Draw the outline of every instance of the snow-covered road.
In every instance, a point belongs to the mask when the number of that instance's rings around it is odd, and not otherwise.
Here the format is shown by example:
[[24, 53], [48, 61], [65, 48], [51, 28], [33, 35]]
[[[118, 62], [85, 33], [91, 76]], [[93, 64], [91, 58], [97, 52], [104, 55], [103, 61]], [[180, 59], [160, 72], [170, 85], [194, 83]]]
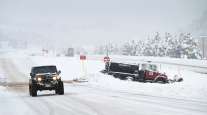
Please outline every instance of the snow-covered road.
[[39, 92], [39, 96], [34, 98], [29, 96], [27, 91], [27, 87], [18, 87], [19, 90], [16, 90], [16, 86], [15, 91], [9, 88], [9, 92], [6, 91], [4, 95], [1, 95], [0, 106], [0, 114], [3, 115], [35, 115], [39, 114], [50, 115], [69, 115], [67, 114], [76, 115], [112, 115], [116, 114], [121, 115], [129, 115], [133, 114], [142, 115], [148, 115], [152, 114], [157, 115], [165, 114], [174, 115], [205, 115], [207, 112], [207, 102], [180, 99], [172, 98], [160, 97], [135, 93], [124, 92], [111, 90], [107, 90], [103, 88], [97, 88], [93, 86], [86, 84], [74, 83], [76, 84], [65, 84], [65, 95], [61, 96], [58, 95], [54, 95], [54, 92], [50, 91], [43, 92]]
[[[197, 84], [183, 83], [182, 85], [178, 84], [163, 84], [137, 83], [129, 81], [122, 81], [106, 76], [100, 76], [102, 75], [96, 72], [102, 68], [102, 64], [100, 64], [95, 61], [91, 61], [87, 66], [88, 76], [90, 75], [89, 82], [81, 83], [75, 83], [65, 84], [65, 95], [55, 95], [53, 91], [48, 91], [38, 92], [39, 97], [30, 97], [28, 91], [28, 85], [13, 86], [7, 87], [0, 86], [0, 115], [37, 115], [41, 114], [48, 115], [112, 115], [116, 114], [119, 115], [152, 115], [150, 114], [159, 115], [165, 114], [180, 115], [205, 115], [207, 112], [207, 102], [205, 97], [207, 88], [205, 85], [197, 86], [190, 86]], [[60, 68], [64, 70], [69, 69], [68, 67], [72, 65], [74, 70], [79, 71], [75, 66], [79, 66], [79, 62], [74, 59], [65, 59], [58, 58], [58, 60], [61, 59], [61, 61], [57, 61], [57, 59], [51, 58], [35, 59], [30, 60], [30, 58], [0, 58], [0, 72], [6, 77], [8, 82], [23, 82], [28, 81], [27, 75], [29, 71], [28, 67], [33, 65], [37, 60], [41, 64], [45, 64], [56, 61]], [[63, 71], [63, 78], [68, 78], [66, 75], [74, 76], [77, 73], [73, 72], [69, 73]], [[197, 93], [201, 94], [201, 97], [196, 97], [197, 95], [191, 92], [198, 90]], [[171, 87], [176, 87], [176, 85], [179, 90], [184, 92], [177, 92]], [[203, 85], [206, 79], [200, 79], [201, 77], [197, 76]], [[61, 68], [62, 63], [69, 64], [69, 66]], [[170, 92], [176, 92], [177, 97]], [[93, 65], [94, 67], [95, 64], [98, 68], [94, 69]], [[182, 95], [186, 96], [187, 98], [183, 98]], [[183, 80], [188, 82], [188, 79]], [[162, 93], [165, 95], [158, 95]], [[184, 87], [188, 86], [189, 88]]]

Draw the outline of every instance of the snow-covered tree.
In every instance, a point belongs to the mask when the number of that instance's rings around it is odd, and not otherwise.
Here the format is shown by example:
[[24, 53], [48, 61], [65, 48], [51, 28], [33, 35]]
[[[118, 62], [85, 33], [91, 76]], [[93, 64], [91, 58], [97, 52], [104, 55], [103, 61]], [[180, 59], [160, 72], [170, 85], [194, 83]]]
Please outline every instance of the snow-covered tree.
[[134, 40], [127, 42], [120, 46], [112, 44], [111, 43], [104, 46], [100, 46], [98, 50], [99, 54], [104, 54], [108, 49], [109, 54], [118, 54], [136, 56], [143, 56], [141, 55], [148, 56], [157, 56], [161, 57], [165, 56], [178, 58], [182, 58], [186, 57], [187, 58], [200, 59], [201, 57], [201, 52], [199, 48], [199, 45], [198, 40], [193, 38], [191, 34], [186, 33], [182, 33], [178, 36], [173, 36], [173, 35], [169, 33], [165, 33], [164, 37], [161, 36], [158, 32], [154, 35], [155, 36], [144, 41], [140, 40], [134, 41], [136, 40]]
[[122, 48], [122, 54], [125, 55], [129, 55], [134, 56], [138, 54], [139, 50], [139, 44], [134, 41], [136, 40], [132, 40], [132, 41], [125, 43]]
[[194, 58], [198, 59], [201, 58], [201, 53], [199, 49], [199, 45], [198, 40], [192, 38], [192, 35], [190, 33], [186, 34], [181, 33], [179, 39], [178, 45], [178, 49], [176, 50], [179, 50], [181, 55], [181, 57]]

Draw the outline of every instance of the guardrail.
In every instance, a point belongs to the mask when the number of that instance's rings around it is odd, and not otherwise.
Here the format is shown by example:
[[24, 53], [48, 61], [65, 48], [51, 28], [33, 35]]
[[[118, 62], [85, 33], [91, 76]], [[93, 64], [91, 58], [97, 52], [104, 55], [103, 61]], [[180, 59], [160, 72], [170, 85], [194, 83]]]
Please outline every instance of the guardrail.
[[[205, 62], [206, 64], [206, 65], [203, 63], [201, 63], [205, 61], [204, 60], [193, 60], [194, 61], [193, 64], [189, 63], [189, 62], [193, 61], [191, 60], [180, 59], [174, 58], [170, 59], [172, 58], [158, 57], [148, 57], [140, 56], [142, 57], [136, 56], [125, 56], [121, 57], [116, 55], [111, 55], [113, 56], [108, 56], [110, 57], [112, 61], [116, 61], [135, 63], [141, 63], [146, 62], [146, 63], [150, 61], [151, 63], [160, 64], [172, 65], [182, 67], [184, 69], [185, 69], [200, 73], [207, 74], [207, 61]], [[104, 55], [88, 55], [88, 60], [95, 60], [102, 61], [104, 57]], [[198, 65], [197, 64], [196, 66], [197, 62], [201, 62]], [[183, 62], [184, 60], [185, 62], [185, 63]], [[158, 61], [161, 60], [163, 61]], [[162, 60], [163, 59], [165, 60]]]
[[[201, 66], [189, 64], [184, 64], [179, 62], [182, 60], [180, 60], [176, 62], [176, 61], [172, 59], [172, 62], [162, 61], [152, 60], [148, 59], [150, 60], [144, 59], [133, 59], [127, 58], [128, 63], [129, 62], [133, 62], [137, 63], [141, 62], [139, 63], [148, 62], [150, 61], [152, 63], [159, 64], [163, 64], [170, 65], [179, 66], [183, 68], [184, 69], [186, 69], [200, 73], [207, 74], [207, 65], [205, 66]], [[112, 55], [112, 60], [119, 61], [126, 61], [126, 58], [122, 58], [114, 57]]]

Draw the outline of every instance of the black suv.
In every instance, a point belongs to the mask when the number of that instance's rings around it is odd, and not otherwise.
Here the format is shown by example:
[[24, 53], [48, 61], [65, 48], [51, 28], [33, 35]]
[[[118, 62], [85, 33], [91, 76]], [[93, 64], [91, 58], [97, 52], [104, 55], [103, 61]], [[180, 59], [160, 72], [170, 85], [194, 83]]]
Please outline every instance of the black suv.
[[37, 96], [37, 91], [40, 90], [40, 91], [45, 90], [55, 90], [55, 93], [61, 95], [65, 94], [64, 93], [64, 86], [62, 80], [61, 82], [61, 77], [58, 75], [62, 72], [61, 71], [57, 71], [57, 70], [56, 66], [52, 66], [54, 65], [50, 66], [42, 66], [32, 67], [30, 75], [32, 77], [29, 80], [29, 90], [30, 96]]

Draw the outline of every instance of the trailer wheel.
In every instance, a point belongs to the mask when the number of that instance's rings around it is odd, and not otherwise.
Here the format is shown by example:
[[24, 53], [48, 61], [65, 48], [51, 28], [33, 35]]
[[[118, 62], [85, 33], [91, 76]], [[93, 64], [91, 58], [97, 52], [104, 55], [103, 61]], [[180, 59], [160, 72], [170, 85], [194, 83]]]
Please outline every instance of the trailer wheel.
[[128, 76], [124, 75], [119, 75], [119, 79], [124, 80], [126, 80]]
[[116, 78], [119, 78], [120, 77], [119, 74], [114, 74], [112, 75]]
[[145, 84], [145, 71], [141, 70], [139, 73], [139, 80], [140, 82], [144, 82]]
[[154, 82], [158, 82], [167, 83], [168, 81], [168, 80], [162, 77], [159, 77], [155, 79]]

